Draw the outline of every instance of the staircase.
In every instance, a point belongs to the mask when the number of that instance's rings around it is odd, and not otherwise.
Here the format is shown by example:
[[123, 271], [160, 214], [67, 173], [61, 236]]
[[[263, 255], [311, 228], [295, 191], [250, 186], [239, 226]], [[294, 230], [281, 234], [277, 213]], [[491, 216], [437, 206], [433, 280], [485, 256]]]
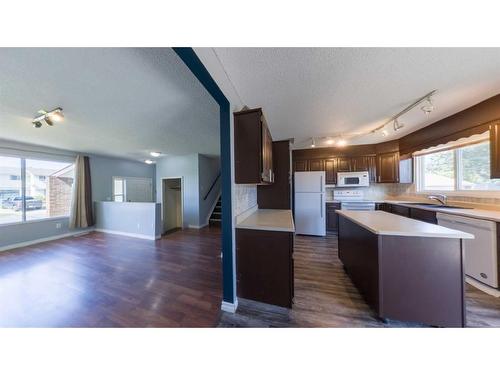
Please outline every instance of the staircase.
[[221, 197], [219, 197], [219, 198], [210, 217], [209, 222], [209, 226], [212, 227], [221, 227], [221, 220], [222, 216], [221, 207]]

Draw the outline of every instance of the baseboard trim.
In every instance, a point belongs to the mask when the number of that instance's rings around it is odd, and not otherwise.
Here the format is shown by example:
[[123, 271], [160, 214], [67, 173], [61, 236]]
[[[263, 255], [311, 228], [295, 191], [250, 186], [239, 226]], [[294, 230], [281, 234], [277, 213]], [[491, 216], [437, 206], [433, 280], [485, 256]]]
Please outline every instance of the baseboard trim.
[[96, 229], [92, 228], [91, 229], [79, 231], [65, 233], [60, 235], [46, 237], [34, 240], [21, 242], [0, 247], [0, 252], [22, 247], [29, 246], [40, 243], [47, 242], [63, 238], [75, 236], [80, 236], [91, 232]]
[[238, 300], [236, 297], [234, 303], [230, 303], [225, 301], [222, 301], [221, 306], [221, 310], [225, 312], [231, 313], [235, 313], [237, 309], [238, 305]]
[[99, 228], [96, 228], [95, 231], [110, 234], [125, 236], [148, 240], [155, 240], [161, 237], [162, 236], [151, 236], [140, 234], [111, 230]]

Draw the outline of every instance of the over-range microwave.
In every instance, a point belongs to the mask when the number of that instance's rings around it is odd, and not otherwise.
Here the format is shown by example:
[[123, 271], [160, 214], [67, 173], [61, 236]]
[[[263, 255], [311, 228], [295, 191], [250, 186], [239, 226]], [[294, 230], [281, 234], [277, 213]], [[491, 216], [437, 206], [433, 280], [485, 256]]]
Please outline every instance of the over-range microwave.
[[368, 171], [364, 171], [360, 172], [337, 172], [337, 187], [362, 187], [369, 186], [369, 175]]

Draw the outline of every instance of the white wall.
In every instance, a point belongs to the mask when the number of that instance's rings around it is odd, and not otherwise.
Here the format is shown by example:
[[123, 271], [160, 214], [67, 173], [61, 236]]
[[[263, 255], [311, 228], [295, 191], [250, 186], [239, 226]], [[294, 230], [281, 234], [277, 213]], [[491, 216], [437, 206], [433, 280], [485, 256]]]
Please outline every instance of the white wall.
[[167, 178], [173, 178], [182, 177], [183, 189], [183, 202], [184, 206], [183, 217], [183, 226], [186, 227], [192, 226], [199, 227], [199, 188], [198, 165], [198, 153], [184, 156], [166, 156], [158, 160], [156, 164], [156, 180], [157, 202], [162, 204], [162, 179]]
[[167, 156], [158, 160], [156, 164], [156, 189], [157, 193], [156, 198], [158, 203], [162, 203], [162, 180], [166, 178], [173, 178], [182, 177], [183, 185], [183, 227], [201, 227], [208, 224], [207, 218], [215, 200], [220, 190], [220, 181], [206, 200], [203, 199], [213, 181], [220, 169], [220, 159], [197, 154], [193, 154], [184, 156]]

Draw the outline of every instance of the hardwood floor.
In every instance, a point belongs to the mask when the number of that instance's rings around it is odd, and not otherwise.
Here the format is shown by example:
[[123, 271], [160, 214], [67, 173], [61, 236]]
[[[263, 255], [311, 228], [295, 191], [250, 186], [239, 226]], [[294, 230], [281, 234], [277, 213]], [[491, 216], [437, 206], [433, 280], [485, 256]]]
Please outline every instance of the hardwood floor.
[[[292, 309], [283, 308], [246, 300], [239, 300], [239, 306], [236, 314], [222, 313], [219, 327], [423, 327], [422, 325], [395, 321], [382, 322], [377, 318], [354, 286], [342, 267], [337, 255], [337, 236], [329, 233], [326, 237], [296, 236], [294, 249], [295, 267], [295, 302]], [[488, 295], [467, 284], [466, 285], [467, 326], [474, 327], [500, 327], [500, 299]]]
[[0, 327], [214, 327], [219, 323], [222, 288], [221, 283], [220, 228], [204, 228], [200, 230], [189, 229], [170, 234], [157, 241], [151, 241], [94, 232], [83, 236], [66, 238], [0, 253]]

